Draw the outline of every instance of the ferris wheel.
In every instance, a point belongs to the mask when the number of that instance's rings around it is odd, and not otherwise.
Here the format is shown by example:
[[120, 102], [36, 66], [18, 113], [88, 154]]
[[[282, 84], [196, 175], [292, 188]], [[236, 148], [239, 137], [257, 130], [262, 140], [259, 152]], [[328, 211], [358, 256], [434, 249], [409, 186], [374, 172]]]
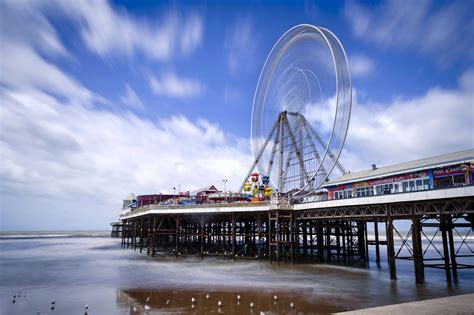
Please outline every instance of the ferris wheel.
[[274, 187], [278, 192], [289, 193], [294, 197], [302, 197], [314, 194], [336, 169], [341, 175], [347, 172], [338, 160], [346, 138], [351, 113], [352, 93], [350, 71], [346, 54], [338, 38], [328, 29], [311, 25], [303, 24], [291, 28], [277, 41], [267, 58], [261, 72], [254, 96], [251, 125], [251, 142], [254, 161], [241, 187], [247, 191], [248, 179], [254, 180], [256, 174], [261, 174], [268, 184]]

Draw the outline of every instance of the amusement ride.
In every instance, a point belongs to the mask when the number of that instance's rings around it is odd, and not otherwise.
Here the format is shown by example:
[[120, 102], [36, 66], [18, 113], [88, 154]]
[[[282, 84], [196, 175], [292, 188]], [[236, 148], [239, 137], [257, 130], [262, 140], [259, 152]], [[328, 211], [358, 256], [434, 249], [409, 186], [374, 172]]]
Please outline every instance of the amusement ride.
[[349, 66], [345, 51], [337, 37], [326, 28], [303, 24], [291, 28], [276, 42], [266, 60], [261, 72], [254, 96], [251, 123], [251, 143], [254, 160], [241, 186], [239, 191], [252, 195], [252, 201], [260, 201], [269, 198], [273, 195], [284, 195], [295, 201], [302, 201], [316, 198], [321, 187], [335, 171], [343, 175], [347, 172], [338, 160], [346, 138], [351, 112], [351, 80]]

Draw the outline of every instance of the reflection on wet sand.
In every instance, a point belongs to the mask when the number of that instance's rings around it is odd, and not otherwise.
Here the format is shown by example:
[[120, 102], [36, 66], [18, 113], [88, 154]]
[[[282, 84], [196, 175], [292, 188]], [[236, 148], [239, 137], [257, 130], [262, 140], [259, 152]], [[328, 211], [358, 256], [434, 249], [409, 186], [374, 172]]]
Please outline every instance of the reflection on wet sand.
[[206, 291], [162, 289], [158, 290], [134, 289], [123, 289], [117, 291], [117, 304], [122, 308], [128, 308], [131, 314], [206, 314], [216, 313], [237, 314], [305, 314], [332, 313], [349, 309], [340, 305], [336, 305], [327, 300], [317, 300], [305, 295], [303, 291], [287, 292], [253, 291]]

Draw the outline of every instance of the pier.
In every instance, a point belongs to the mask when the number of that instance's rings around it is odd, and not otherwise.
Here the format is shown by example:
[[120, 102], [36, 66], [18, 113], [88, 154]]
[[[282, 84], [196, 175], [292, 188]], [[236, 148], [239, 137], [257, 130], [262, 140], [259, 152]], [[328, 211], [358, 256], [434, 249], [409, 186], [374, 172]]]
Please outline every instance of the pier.
[[[308, 263], [312, 262], [341, 263], [368, 263], [368, 246], [376, 246], [376, 262], [380, 262], [380, 247], [385, 245], [391, 280], [396, 278], [396, 260], [412, 260], [416, 283], [424, 283], [424, 268], [443, 268], [448, 281], [456, 280], [459, 269], [474, 268], [474, 254], [466, 240], [474, 228], [474, 185], [386, 195], [293, 204], [284, 199], [273, 198], [270, 203], [234, 203], [194, 205], [176, 205], [170, 206], [148, 205], [122, 215], [122, 246], [153, 256], [160, 255], [194, 255], [203, 258], [207, 256], [223, 256], [232, 259], [241, 258], [267, 260], [271, 263]], [[411, 229], [404, 235], [396, 229], [394, 223], [399, 220], [411, 220]], [[428, 239], [428, 246], [435, 246], [440, 255], [436, 258], [426, 257], [422, 239]], [[436, 244], [423, 230], [427, 228], [435, 229], [442, 237], [442, 245]], [[368, 239], [367, 225], [374, 225], [375, 239]], [[380, 240], [379, 225], [385, 225], [385, 241]], [[467, 247], [467, 253], [461, 253], [462, 246]], [[459, 236], [461, 241], [454, 241], [454, 234]]]

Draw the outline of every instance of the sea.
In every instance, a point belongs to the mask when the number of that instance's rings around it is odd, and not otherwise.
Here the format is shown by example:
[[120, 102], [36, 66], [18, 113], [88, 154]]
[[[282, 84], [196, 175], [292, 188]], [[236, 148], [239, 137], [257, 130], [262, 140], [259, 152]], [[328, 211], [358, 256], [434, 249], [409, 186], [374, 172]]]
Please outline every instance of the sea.
[[[413, 261], [397, 260], [397, 280], [390, 280], [385, 247], [381, 246], [382, 262], [378, 265], [375, 261], [374, 247], [370, 247], [370, 262], [366, 265], [320, 264], [271, 264], [267, 261], [237, 259], [233, 261], [222, 257], [206, 257], [202, 260], [196, 257], [151, 257], [132, 249], [122, 248], [120, 238], [110, 238], [110, 231], [57, 231], [53, 232], [0, 232], [0, 314], [10, 315], [17, 314], [235, 314], [324, 314], [474, 292], [474, 269], [463, 269], [458, 271], [458, 281], [447, 283], [444, 269], [425, 268], [425, 284], [415, 284]], [[433, 243], [441, 242], [440, 237], [434, 234]], [[427, 250], [437, 254], [429, 244], [425, 244]], [[466, 240], [472, 245], [472, 237]]]

